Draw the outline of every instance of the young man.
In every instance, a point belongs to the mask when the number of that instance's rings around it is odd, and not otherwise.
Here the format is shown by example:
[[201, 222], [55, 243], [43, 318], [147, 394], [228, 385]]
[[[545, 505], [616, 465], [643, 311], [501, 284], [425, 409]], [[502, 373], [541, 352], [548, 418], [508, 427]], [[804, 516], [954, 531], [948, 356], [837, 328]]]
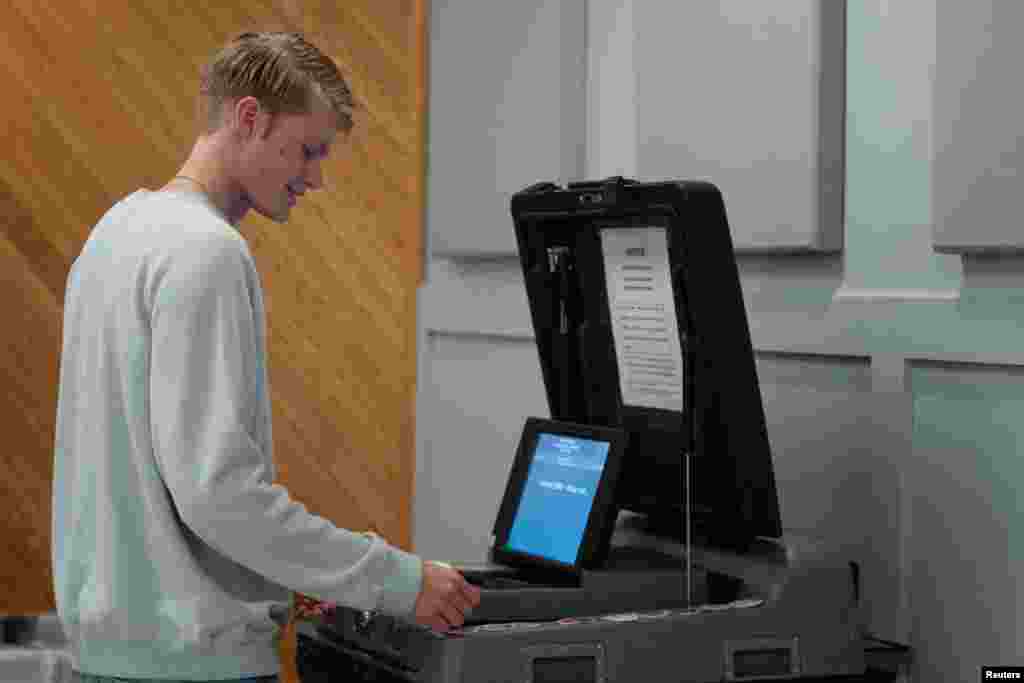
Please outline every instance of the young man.
[[304, 194], [323, 185], [321, 166], [340, 132], [351, 130], [351, 93], [333, 62], [296, 34], [243, 34], [225, 47], [204, 71], [201, 90], [204, 129], [179, 174], [159, 191], [139, 190], [113, 206], [95, 226], [70, 272], [66, 290], [55, 451], [52, 530], [55, 591], [59, 616], [69, 639], [73, 666], [82, 679], [229, 681], [279, 673], [275, 641], [281, 609], [292, 590], [353, 607], [406, 616], [438, 629], [462, 624], [466, 612], [479, 603], [479, 591], [448, 566], [423, 561], [370, 534], [352, 533], [312, 514], [275, 483], [265, 355], [264, 305], [257, 271], [238, 224], [250, 209], [281, 223]]

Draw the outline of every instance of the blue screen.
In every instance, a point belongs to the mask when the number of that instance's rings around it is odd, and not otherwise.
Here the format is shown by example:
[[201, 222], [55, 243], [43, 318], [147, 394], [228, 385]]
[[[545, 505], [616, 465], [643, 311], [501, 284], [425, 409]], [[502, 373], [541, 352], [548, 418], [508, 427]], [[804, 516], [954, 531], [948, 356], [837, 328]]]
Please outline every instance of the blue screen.
[[507, 544], [508, 549], [574, 565], [609, 451], [609, 443], [571, 436], [539, 433]]

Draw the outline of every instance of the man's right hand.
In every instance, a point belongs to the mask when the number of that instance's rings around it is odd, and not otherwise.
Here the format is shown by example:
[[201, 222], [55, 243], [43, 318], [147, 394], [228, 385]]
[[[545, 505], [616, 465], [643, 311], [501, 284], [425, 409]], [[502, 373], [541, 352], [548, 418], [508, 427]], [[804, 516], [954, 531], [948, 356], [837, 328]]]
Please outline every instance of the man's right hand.
[[442, 563], [424, 561], [423, 565], [421, 589], [415, 604], [414, 615], [416, 621], [437, 630], [445, 630], [449, 628], [461, 626], [464, 622], [466, 613], [480, 604], [480, 589], [468, 583], [458, 571]]

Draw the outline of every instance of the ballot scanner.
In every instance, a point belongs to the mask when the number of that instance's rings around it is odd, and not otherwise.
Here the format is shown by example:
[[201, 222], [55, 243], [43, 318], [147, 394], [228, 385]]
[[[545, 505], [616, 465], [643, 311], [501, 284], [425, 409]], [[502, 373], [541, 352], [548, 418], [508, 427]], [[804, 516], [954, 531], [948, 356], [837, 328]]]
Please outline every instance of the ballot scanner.
[[642, 182], [612, 178], [596, 182], [536, 184], [511, 197], [511, 211], [551, 418], [528, 417], [514, 452], [486, 563], [457, 565], [467, 579], [481, 587], [482, 599], [463, 627], [439, 632], [399, 618], [341, 607], [330, 617], [298, 627], [298, 667], [304, 681], [336, 680], [342, 671], [354, 680], [550, 683], [556, 682], [813, 680], [864, 675], [856, 567], [826, 541], [784, 535], [748, 323], [722, 195], [713, 184], [701, 181]]

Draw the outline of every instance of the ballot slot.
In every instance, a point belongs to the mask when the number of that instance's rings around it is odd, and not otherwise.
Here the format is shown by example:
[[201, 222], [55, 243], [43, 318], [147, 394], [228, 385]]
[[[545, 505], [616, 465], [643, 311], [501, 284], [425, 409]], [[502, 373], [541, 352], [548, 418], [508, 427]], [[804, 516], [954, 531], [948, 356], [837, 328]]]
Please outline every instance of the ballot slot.
[[463, 576], [469, 583], [486, 590], [521, 590], [531, 588], [571, 588], [579, 586], [579, 580], [575, 575], [569, 576], [548, 572], [533, 572], [500, 568], [498, 569], [460, 569]]

